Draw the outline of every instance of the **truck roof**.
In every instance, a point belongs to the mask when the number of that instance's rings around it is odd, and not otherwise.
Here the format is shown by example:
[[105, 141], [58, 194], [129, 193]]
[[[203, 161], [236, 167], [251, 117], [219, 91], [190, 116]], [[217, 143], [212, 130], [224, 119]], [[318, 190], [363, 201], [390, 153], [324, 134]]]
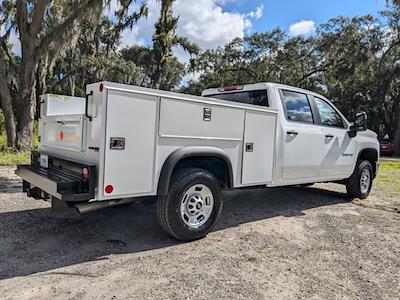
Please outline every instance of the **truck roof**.
[[209, 97], [213, 95], [228, 93], [238, 92], [245, 91], [264, 90], [271, 87], [277, 87], [283, 89], [297, 90], [297, 91], [305, 93], [310, 94], [326, 99], [325, 97], [312, 91], [297, 87], [278, 83], [268, 82], [262, 82], [258, 83], [244, 85], [230, 86], [214, 88], [205, 89], [202, 93], [202, 97]]

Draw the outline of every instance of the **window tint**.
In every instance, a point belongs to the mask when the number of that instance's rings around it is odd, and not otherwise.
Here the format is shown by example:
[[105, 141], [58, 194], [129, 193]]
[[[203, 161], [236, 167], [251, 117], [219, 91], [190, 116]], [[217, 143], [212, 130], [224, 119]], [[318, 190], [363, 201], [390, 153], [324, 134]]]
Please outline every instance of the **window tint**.
[[306, 95], [301, 93], [283, 90], [282, 92], [284, 104], [285, 106], [288, 120], [302, 122], [313, 123], [313, 118], [310, 104]]
[[322, 99], [318, 98], [319, 97], [314, 97], [317, 108], [318, 109], [322, 125], [341, 127], [343, 127], [343, 123], [342, 119], [335, 109], [328, 103]]
[[269, 105], [267, 91], [265, 90], [257, 90], [255, 91], [236, 92], [230, 93], [225, 93], [221, 94], [209, 95], [207, 97], [236, 102], [251, 104], [268, 107]]

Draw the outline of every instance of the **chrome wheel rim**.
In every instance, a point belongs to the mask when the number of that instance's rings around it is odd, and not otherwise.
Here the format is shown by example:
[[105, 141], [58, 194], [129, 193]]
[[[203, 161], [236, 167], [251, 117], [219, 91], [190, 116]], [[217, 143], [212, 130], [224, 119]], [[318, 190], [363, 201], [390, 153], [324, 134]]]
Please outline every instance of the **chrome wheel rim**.
[[188, 226], [192, 228], [197, 228], [205, 224], [209, 219], [212, 213], [214, 205], [214, 199], [213, 195], [211, 191], [206, 185], [202, 184], [196, 184], [187, 189], [183, 196], [181, 200], [181, 216], [184, 223]]
[[371, 175], [369, 169], [365, 168], [362, 172], [361, 174], [360, 181], [360, 190], [362, 194], [364, 194], [368, 193], [370, 187], [371, 179]]

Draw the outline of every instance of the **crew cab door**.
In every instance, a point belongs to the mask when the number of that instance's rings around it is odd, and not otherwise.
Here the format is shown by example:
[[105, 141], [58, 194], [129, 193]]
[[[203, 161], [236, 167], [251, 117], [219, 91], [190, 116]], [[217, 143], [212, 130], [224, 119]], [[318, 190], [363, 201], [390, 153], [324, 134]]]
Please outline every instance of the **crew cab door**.
[[280, 94], [285, 115], [284, 121], [282, 119], [283, 139], [283, 148], [282, 177], [285, 179], [303, 179], [317, 177], [321, 176], [320, 168], [324, 159], [324, 135], [321, 127], [315, 124], [316, 120], [314, 115], [310, 98], [307, 94], [290, 90], [280, 90]]
[[321, 175], [328, 177], [347, 176], [352, 173], [353, 162], [355, 158], [355, 145], [352, 138], [349, 137], [345, 123], [342, 117], [334, 107], [327, 101], [319, 97], [313, 97], [318, 115], [319, 123], [322, 129], [324, 136], [324, 158], [321, 167]]

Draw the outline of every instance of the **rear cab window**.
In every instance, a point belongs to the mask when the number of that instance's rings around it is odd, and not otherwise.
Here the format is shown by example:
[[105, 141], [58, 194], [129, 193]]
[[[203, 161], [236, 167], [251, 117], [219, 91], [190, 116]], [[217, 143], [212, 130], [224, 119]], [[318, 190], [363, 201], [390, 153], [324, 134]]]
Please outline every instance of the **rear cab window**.
[[310, 102], [306, 94], [287, 90], [281, 90], [283, 104], [286, 117], [288, 121], [307, 123], [314, 123], [314, 119]]
[[223, 100], [226, 100], [234, 102], [250, 104], [267, 107], [269, 107], [268, 95], [267, 90], [252, 90], [254, 91], [249, 91], [231, 92], [211, 95], [207, 95], [207, 97]]

